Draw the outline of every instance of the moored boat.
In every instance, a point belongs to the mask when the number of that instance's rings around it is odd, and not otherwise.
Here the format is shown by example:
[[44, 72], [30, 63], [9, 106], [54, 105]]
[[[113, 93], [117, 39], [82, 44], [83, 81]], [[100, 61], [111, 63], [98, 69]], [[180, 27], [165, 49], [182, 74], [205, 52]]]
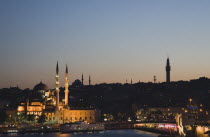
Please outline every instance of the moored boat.
[[20, 128], [17, 127], [17, 125], [8, 125], [4, 124], [6, 125], [0, 125], [0, 133], [20, 133]]
[[92, 124], [85, 122], [77, 122], [75, 123], [67, 123], [60, 125], [60, 129], [62, 133], [66, 133], [77, 132], [81, 132], [96, 131], [101, 131], [105, 130], [104, 126], [105, 125], [100, 123]]
[[167, 134], [162, 134], [157, 137], [179, 137], [177, 135]]

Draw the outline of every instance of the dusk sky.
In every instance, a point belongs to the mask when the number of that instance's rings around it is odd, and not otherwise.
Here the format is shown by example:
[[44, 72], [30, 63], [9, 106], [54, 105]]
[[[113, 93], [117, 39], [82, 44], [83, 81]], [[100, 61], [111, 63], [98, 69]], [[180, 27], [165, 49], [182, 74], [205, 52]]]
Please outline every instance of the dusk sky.
[[54, 88], [56, 63], [58, 59], [59, 62], [61, 86], [63, 86], [65, 66], [68, 63], [70, 84], [76, 79], [81, 79], [82, 72], [84, 74], [85, 84], [88, 84], [88, 76], [91, 75], [93, 84], [105, 83], [125, 83], [127, 78], [130, 83], [131, 77], [134, 83], [139, 81], [146, 82], [152, 81], [155, 74], [157, 77], [157, 81], [161, 82], [165, 81], [165, 67], [167, 57], [170, 57], [171, 65], [171, 80], [173, 81], [194, 79], [205, 76], [210, 77], [210, 0], [56, 0], [0, 0], [0, 67], [0, 88], [14, 86], [18, 85], [21, 88], [31, 88], [41, 81], [46, 84], [51, 88]]

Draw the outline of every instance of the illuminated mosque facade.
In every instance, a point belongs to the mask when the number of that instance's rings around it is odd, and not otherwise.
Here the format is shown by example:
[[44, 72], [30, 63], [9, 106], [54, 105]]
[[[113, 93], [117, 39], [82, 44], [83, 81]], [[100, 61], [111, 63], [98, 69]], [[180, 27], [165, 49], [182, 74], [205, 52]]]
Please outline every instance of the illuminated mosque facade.
[[48, 90], [48, 89], [47, 85], [46, 85], [41, 82], [35, 86], [33, 91], [32, 93], [27, 100], [27, 101], [22, 103], [18, 106], [17, 111], [18, 115], [22, 114], [33, 115], [37, 118], [36, 119], [42, 115], [45, 115], [46, 119], [46, 122], [51, 123], [58, 123], [60, 124], [65, 123], [82, 121], [86, 121], [89, 123], [94, 123], [98, 121], [100, 116], [100, 111], [96, 110], [72, 110], [69, 105], [69, 85], [68, 80], [69, 82], [68, 75], [68, 68], [66, 64], [65, 81], [65, 86], [64, 95], [65, 93], [64, 99], [60, 100], [60, 93], [59, 72], [59, 68], [58, 63], [57, 61], [56, 72], [56, 78], [55, 76], [56, 82], [55, 86], [56, 84], [55, 90]]

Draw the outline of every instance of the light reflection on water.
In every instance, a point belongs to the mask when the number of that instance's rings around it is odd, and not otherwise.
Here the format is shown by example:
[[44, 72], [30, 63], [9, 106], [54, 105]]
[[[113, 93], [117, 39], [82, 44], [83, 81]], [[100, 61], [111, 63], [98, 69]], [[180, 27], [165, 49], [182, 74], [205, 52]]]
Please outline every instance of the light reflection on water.
[[91, 133], [68, 133], [70, 134], [62, 133], [52, 133], [42, 134], [36, 133], [20, 134], [4, 134], [0, 135], [0, 137], [8, 137], [12, 136], [19, 137], [156, 137], [159, 135], [157, 134], [151, 133], [138, 130], [108, 130], [106, 131], [97, 132]]

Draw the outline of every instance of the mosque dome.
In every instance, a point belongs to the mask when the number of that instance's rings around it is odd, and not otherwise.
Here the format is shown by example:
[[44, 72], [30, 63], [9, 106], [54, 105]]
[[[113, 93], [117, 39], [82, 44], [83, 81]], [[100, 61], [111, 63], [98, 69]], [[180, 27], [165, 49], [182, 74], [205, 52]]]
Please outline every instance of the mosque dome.
[[34, 86], [34, 90], [36, 91], [41, 90], [48, 90], [48, 86], [44, 84], [41, 82], [40, 83]]
[[72, 83], [73, 88], [74, 87], [79, 87], [83, 85], [81, 81], [78, 79], [76, 80]]

